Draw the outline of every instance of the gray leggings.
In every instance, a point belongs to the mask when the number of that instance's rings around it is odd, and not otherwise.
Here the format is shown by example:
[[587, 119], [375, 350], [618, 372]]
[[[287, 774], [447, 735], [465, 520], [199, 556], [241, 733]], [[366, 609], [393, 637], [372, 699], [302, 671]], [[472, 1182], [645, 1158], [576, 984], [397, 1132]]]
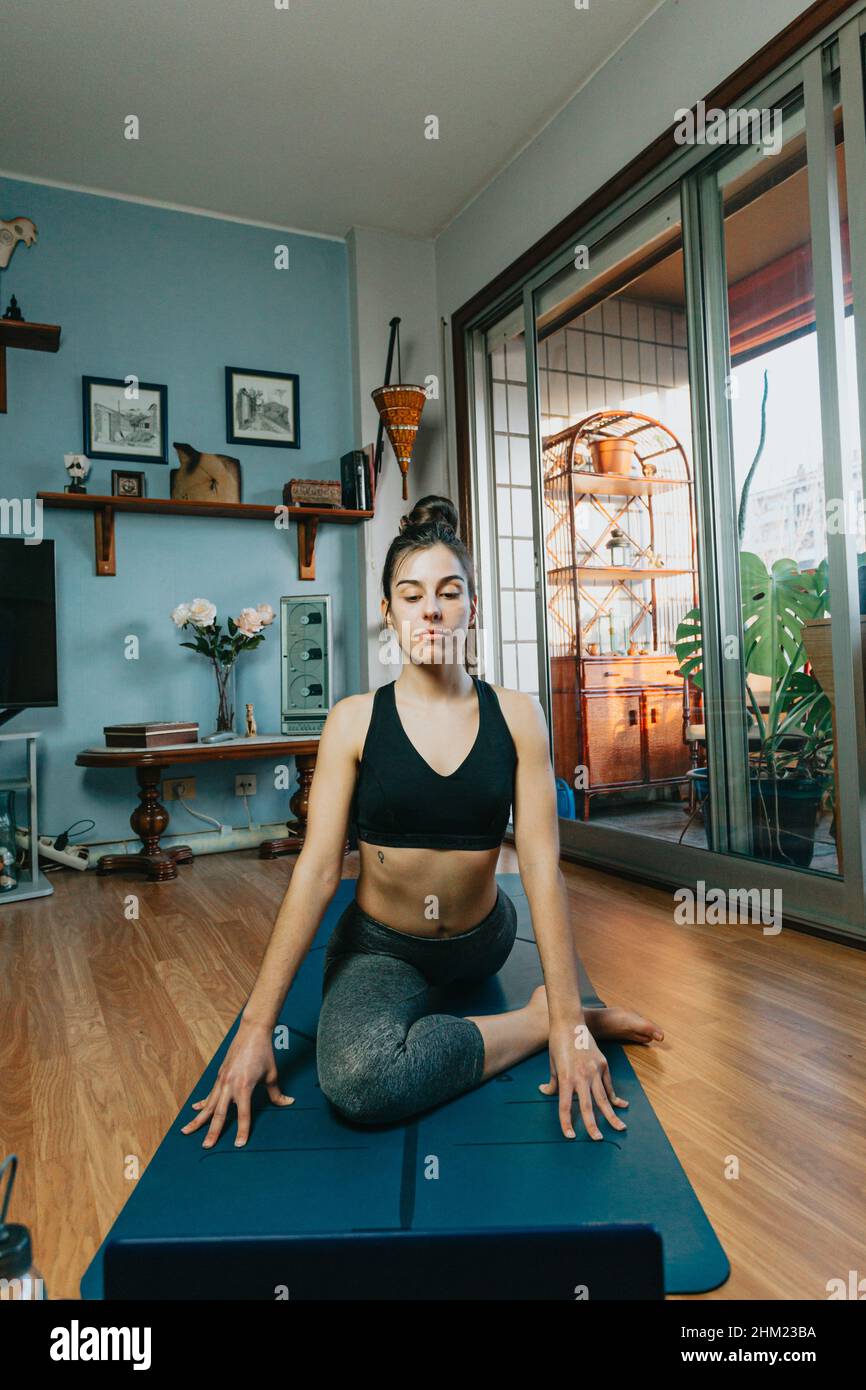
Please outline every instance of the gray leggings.
[[472, 985], [497, 972], [510, 954], [517, 931], [516, 906], [497, 884], [498, 894], [493, 910], [476, 926], [454, 938], [420, 937], [395, 930], [364, 913], [353, 899], [342, 914], [325, 949], [323, 996], [317, 1032], [317, 1067], [321, 1090], [341, 1113], [357, 1123], [396, 1122], [465, 1092], [480, 1083], [484, 1064], [484, 1041], [478, 1026], [463, 1016], [427, 1012], [430, 986]]

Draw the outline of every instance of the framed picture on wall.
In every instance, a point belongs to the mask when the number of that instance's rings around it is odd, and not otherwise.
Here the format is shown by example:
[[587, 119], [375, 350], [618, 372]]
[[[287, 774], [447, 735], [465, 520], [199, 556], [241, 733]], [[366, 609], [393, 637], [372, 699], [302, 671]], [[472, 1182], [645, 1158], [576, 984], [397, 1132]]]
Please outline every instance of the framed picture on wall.
[[299, 379], [297, 374], [250, 370], [227, 366], [225, 372], [227, 425], [227, 442], [291, 448], [300, 448]]
[[111, 485], [112, 495], [120, 497], [146, 497], [145, 475], [143, 471], [130, 471], [113, 469]]
[[167, 386], [128, 380], [84, 376], [83, 384], [84, 453], [90, 458], [107, 458], [167, 464]]

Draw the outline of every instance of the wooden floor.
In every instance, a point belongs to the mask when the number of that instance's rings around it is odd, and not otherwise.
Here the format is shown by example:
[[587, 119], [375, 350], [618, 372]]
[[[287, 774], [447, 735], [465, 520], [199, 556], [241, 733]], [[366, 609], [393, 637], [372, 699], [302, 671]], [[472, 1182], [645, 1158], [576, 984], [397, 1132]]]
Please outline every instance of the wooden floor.
[[[825, 1299], [827, 1280], [866, 1274], [864, 1151], [866, 1108], [866, 953], [790, 931], [764, 937], [759, 925], [681, 926], [674, 922], [671, 894], [563, 863], [578, 947], [595, 987], [606, 1002], [633, 1005], [664, 1027], [665, 1043], [628, 1047], [629, 1058], [732, 1263], [731, 1278], [707, 1298]], [[54, 895], [31, 903], [0, 906], [0, 1157], [16, 1151], [19, 1167], [9, 1218], [31, 1226], [35, 1257], [51, 1298], [77, 1298], [80, 1276], [248, 996], [295, 859], [258, 860], [255, 850], [202, 856], [169, 885], [63, 870], [53, 876]], [[516, 872], [514, 848], [503, 848], [499, 869]], [[124, 916], [129, 894], [139, 899], [139, 920]], [[345, 876], [357, 875], [357, 855], [345, 860]], [[734, 1159], [740, 1176], [727, 1177]]]

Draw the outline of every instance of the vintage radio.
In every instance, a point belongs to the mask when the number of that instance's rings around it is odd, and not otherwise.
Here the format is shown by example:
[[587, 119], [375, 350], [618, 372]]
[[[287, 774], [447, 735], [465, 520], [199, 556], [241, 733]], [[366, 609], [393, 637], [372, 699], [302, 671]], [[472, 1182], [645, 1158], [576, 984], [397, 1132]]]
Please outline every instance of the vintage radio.
[[280, 601], [281, 627], [281, 733], [289, 735], [320, 735], [333, 701], [332, 678], [332, 641], [330, 595], [283, 596]]

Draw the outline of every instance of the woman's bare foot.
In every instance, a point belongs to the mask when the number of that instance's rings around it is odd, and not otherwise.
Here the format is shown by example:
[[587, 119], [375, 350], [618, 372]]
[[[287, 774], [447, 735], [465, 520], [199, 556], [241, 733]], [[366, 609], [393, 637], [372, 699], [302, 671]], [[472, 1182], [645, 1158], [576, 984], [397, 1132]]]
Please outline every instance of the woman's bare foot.
[[652, 1021], [636, 1012], [622, 1007], [615, 1006], [601, 1009], [588, 1009], [584, 1011], [588, 1028], [596, 1040], [603, 1038], [619, 1041], [640, 1043], [646, 1045], [653, 1041], [661, 1041], [664, 1037], [663, 1030]]
[[546, 1042], [549, 1035], [549, 1016], [545, 986], [541, 985], [535, 988], [531, 994], [530, 999], [524, 1007], [530, 1015], [536, 1017], [543, 1030], [543, 1035]]
[[[484, 1044], [483, 1081], [545, 1047], [549, 1038], [549, 1015], [545, 985], [540, 985], [533, 991], [527, 1004], [521, 1008], [497, 1015], [467, 1016], [468, 1021], [475, 1023], [481, 1033]], [[594, 1038], [646, 1044], [655, 1039], [661, 1040], [663, 1033], [653, 1022], [632, 1011], [621, 1008], [583, 1010], [587, 1025]]]
[[[652, 1021], [634, 1011], [617, 1006], [606, 1008], [584, 1008], [584, 1015], [589, 1031], [596, 1040], [604, 1039], [649, 1045], [650, 1041], [662, 1041], [664, 1036], [663, 1030]], [[542, 985], [534, 990], [526, 1007], [531, 1012], [548, 1014], [546, 987]]]
[[549, 1036], [549, 1023], [545, 991], [543, 985], [534, 991], [528, 1003], [521, 1008], [496, 1015], [475, 1016], [467, 1015], [468, 1021], [475, 1023], [482, 1035], [484, 1043], [484, 1064], [482, 1081], [545, 1047]]

